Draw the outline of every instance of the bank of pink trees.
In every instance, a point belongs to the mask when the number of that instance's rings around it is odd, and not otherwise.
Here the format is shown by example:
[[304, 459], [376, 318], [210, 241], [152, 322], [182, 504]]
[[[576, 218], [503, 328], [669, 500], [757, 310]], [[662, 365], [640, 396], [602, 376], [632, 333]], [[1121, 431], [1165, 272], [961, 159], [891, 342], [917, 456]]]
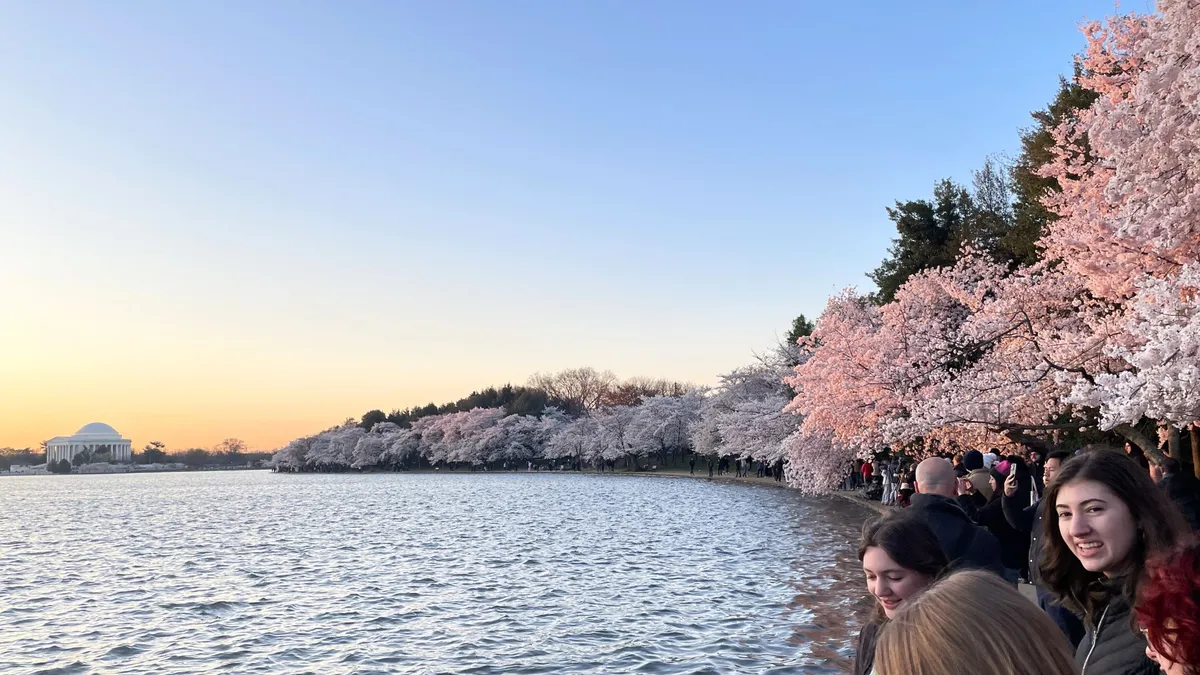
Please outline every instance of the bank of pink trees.
[[784, 344], [757, 357], [754, 363], [733, 370], [720, 376], [718, 386], [701, 401], [690, 431], [690, 440], [695, 451], [701, 455], [724, 456], [760, 461], [772, 464], [784, 456], [783, 443], [799, 428], [800, 418], [785, 409], [792, 394], [783, 380], [801, 356], [798, 346]]
[[[544, 460], [651, 462], [682, 450], [768, 461], [786, 458], [788, 482], [810, 493], [833, 489], [853, 459], [890, 446], [920, 455], [956, 449], [1056, 443], [1059, 433], [1117, 433], [1157, 457], [1160, 438], [1177, 439], [1179, 430], [1189, 430], [1200, 461], [1200, 193], [1200, 4], [1192, 0], [1160, 0], [1153, 16], [1128, 15], [1085, 25], [1086, 47], [1079, 60], [1078, 85], [1095, 92], [1069, 114], [1046, 114], [1049, 154], [1035, 170], [1052, 187], [1022, 203], [1050, 212], [1033, 254], [1005, 257], [993, 246], [1000, 236], [985, 218], [960, 230], [967, 235], [952, 255], [918, 253], [892, 267], [886, 304], [848, 290], [831, 298], [812, 335], [753, 364], [723, 375], [718, 387], [704, 395], [649, 386], [616, 387], [613, 375], [583, 368], [533, 380], [579, 415], [507, 416], [496, 408], [425, 417], [408, 429], [377, 425], [368, 432], [349, 425], [296, 441], [278, 453], [277, 465], [312, 468], [389, 466], [420, 458], [429, 462], [481, 464]], [[969, 196], [947, 184], [940, 193], [955, 210], [941, 224], [970, 219]], [[987, 189], [976, 195], [999, 213], [1009, 209], [1002, 190]], [[920, 218], [923, 204], [896, 210], [897, 218]]]
[[1096, 428], [1116, 431], [1156, 456], [1158, 444], [1141, 431], [1149, 420], [1174, 428], [1193, 428], [1200, 419], [1197, 326], [1200, 279], [1200, 63], [1200, 4], [1183, 0], [1165, 0], [1154, 16], [1129, 16], [1086, 25], [1087, 47], [1081, 59], [1081, 83], [1101, 95], [1094, 105], [1055, 127], [1053, 157], [1041, 170], [1062, 188], [1048, 193], [1043, 202], [1055, 215], [1041, 239], [1042, 261], [1016, 270], [967, 247], [953, 265], [913, 275], [889, 303], [879, 306], [849, 291], [833, 298], [804, 346], [811, 355], [788, 380], [797, 393], [789, 408], [805, 418], [799, 434], [789, 441], [790, 481], [810, 491], [833, 486], [849, 459], [893, 444], [918, 455], [929, 451], [1015, 443], [1050, 443], [1055, 430]]
[[292, 471], [329, 471], [442, 467], [508, 469], [528, 467], [530, 463], [577, 467], [596, 466], [601, 462], [626, 462], [632, 468], [662, 466], [669, 458], [679, 462], [690, 449], [690, 432], [699, 415], [703, 397], [702, 391], [683, 391], [679, 396], [655, 395], [641, 400], [635, 405], [612, 405], [585, 412], [573, 419], [557, 408], [546, 408], [541, 415], [506, 414], [503, 408], [482, 408], [422, 417], [406, 428], [385, 421], [372, 424], [369, 430], [352, 421], [290, 443], [276, 453], [272, 463], [278, 469]]

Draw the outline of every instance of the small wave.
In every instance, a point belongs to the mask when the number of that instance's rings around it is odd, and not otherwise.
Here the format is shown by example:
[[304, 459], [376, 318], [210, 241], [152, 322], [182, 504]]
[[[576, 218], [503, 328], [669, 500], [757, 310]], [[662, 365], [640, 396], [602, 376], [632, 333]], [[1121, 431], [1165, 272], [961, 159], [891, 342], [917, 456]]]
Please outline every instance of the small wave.
[[85, 664], [79, 661], [76, 661], [68, 665], [33, 671], [32, 675], [72, 675], [76, 673], [86, 673], [90, 668]]
[[111, 649], [105, 654], [101, 658], [105, 660], [114, 659], [125, 658], [142, 653], [146, 648], [135, 645], [119, 645]]
[[202, 615], [217, 615], [227, 613], [233, 610], [247, 606], [245, 602], [219, 600], [217, 601], [199, 602], [164, 603], [161, 605], [164, 609], [177, 610], [186, 610], [193, 611]]

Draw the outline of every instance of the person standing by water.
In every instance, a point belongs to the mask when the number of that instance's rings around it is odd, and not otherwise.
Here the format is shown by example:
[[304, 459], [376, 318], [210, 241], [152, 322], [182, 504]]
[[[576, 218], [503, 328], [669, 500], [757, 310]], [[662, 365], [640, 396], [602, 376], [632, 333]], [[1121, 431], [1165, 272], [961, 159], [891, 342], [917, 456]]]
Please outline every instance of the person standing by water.
[[999, 543], [991, 533], [974, 523], [955, 498], [959, 488], [959, 482], [949, 461], [936, 457], [923, 460], [916, 468], [916, 480], [919, 493], [912, 496], [910, 510], [930, 527], [937, 536], [947, 557], [955, 567], [970, 567], [983, 569], [1004, 575]]
[[984, 455], [976, 450], [970, 450], [964, 456], [963, 464], [967, 472], [966, 478], [972, 486], [977, 497], [976, 507], [980, 508], [990, 500], [992, 495], [990, 488], [990, 472], [984, 468]]
[[883, 493], [882, 491], [881, 502], [884, 505], [894, 505], [895, 501], [896, 481], [895, 470], [895, 460], [891, 460], [881, 465], [881, 470]]
[[1045, 487], [1045, 483], [1050, 481], [1045, 474], [1045, 465], [1048, 459], [1047, 453], [1040, 449], [1031, 447], [1028, 451], [1028, 467], [1032, 476], [1036, 493], [1035, 501], [1040, 499], [1044, 493]]
[[1085, 675], [1137, 675], [1158, 673], [1158, 666], [1147, 656], [1145, 636], [1133, 628], [1131, 614], [1148, 558], [1178, 545], [1187, 529], [1179, 513], [1134, 459], [1116, 450], [1102, 448], [1087, 450], [1066, 462], [1046, 489], [1045, 521], [1041, 577], [1046, 586], [1062, 604], [1083, 617], [1087, 632], [1077, 648], [1075, 662]]
[[[1042, 554], [1044, 507], [1045, 502], [1041, 499], [1021, 509], [1023, 502], [1019, 497], [1021, 486], [1015, 475], [1009, 475], [1003, 485], [1002, 506], [1005, 519], [1016, 530], [1029, 533], [1030, 538], [1027, 556], [1027, 580], [1036, 587], [1038, 606], [1042, 608], [1061, 630], [1073, 647], [1077, 646], [1084, 636], [1085, 630], [1079, 618], [1056, 601], [1042, 582], [1040, 567]], [[1043, 478], [1046, 484], [1052, 483], [1061, 466], [1072, 456], [1066, 451], [1055, 451], [1047, 456], [1043, 464]]]
[[979, 571], [962, 571], [950, 575], [934, 584], [918, 597], [898, 609], [889, 625], [882, 631], [877, 646], [875, 673], [879, 675], [967, 675], [976, 673], [1002, 675], [1076, 675], [1069, 646], [1047, 616], [996, 575]]
[[1193, 531], [1200, 530], [1200, 488], [1195, 477], [1182, 469], [1181, 463], [1177, 459], [1170, 457], [1165, 457], [1161, 463], [1162, 476], [1157, 482], [1161, 489], [1165, 491], [1169, 499], [1176, 504], [1188, 525]]
[[1002, 562], [1005, 569], [1005, 578], [1015, 586], [1020, 578], [1028, 574], [1027, 556], [1030, 545], [1030, 533], [1014, 527], [1006, 519], [1003, 508], [1003, 486], [1011, 479], [1018, 483], [1018, 491], [1010, 500], [1019, 510], [1029, 506], [1032, 493], [1032, 478], [1021, 460], [1001, 461], [992, 467], [990, 484], [993, 498], [977, 512], [976, 522], [989, 530], [999, 540]]
[[689, 474], [694, 475], [695, 473], [696, 455], [693, 453], [689, 458]]
[[869, 522], [864, 527], [858, 553], [866, 579], [868, 592], [876, 599], [875, 610], [871, 619], [860, 631], [853, 673], [857, 675], [867, 675], [872, 672], [876, 641], [880, 631], [900, 607], [917, 596], [937, 578], [948, 566], [948, 561], [935, 534], [925, 523], [905, 512], [895, 512]]

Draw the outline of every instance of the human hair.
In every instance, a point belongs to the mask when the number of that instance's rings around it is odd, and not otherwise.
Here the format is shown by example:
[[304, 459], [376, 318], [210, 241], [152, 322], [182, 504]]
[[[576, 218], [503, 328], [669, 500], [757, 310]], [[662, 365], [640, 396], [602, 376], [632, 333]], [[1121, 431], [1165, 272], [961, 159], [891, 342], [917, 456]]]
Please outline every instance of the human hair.
[[1121, 591], [1131, 602], [1136, 596], [1137, 587], [1148, 556], [1176, 545], [1187, 529], [1178, 510], [1133, 459], [1120, 451], [1109, 448], [1094, 448], [1067, 461], [1060, 469], [1053, 482], [1046, 487], [1043, 526], [1043, 551], [1041, 563], [1041, 577], [1044, 584], [1067, 608], [1091, 618], [1109, 599], [1108, 585], [1096, 583], [1104, 576], [1101, 572], [1088, 571], [1070, 549], [1062, 536], [1057, 515], [1057, 501], [1062, 487], [1076, 481], [1094, 481], [1111, 490], [1128, 508], [1137, 531], [1128, 572], [1121, 580]]
[[1062, 464], [1067, 461], [1073, 456], [1070, 452], [1062, 450], [1056, 450], [1045, 456], [1045, 462], [1054, 459], [1059, 460]]
[[1172, 662], [1185, 665], [1185, 672], [1191, 675], [1200, 674], [1200, 545], [1194, 540], [1153, 557], [1147, 564], [1136, 609], [1138, 622], [1147, 632], [1148, 640], [1155, 651]]
[[959, 571], [937, 582], [918, 597], [902, 605], [881, 632], [876, 648], [874, 666], [879, 675], [959, 675], [978, 671], [986, 663], [986, 671], [1011, 675], [1075, 675], [1072, 652], [1061, 631], [1046, 614], [996, 574], [980, 571]]
[[[860, 562], [864, 559], [868, 548], [879, 547], [897, 564], [904, 568], [935, 579], [948, 567], [949, 561], [936, 535], [928, 524], [906, 511], [896, 511], [867, 522], [863, 527], [858, 554]], [[883, 607], [877, 602], [874, 618], [878, 623], [884, 620]]]

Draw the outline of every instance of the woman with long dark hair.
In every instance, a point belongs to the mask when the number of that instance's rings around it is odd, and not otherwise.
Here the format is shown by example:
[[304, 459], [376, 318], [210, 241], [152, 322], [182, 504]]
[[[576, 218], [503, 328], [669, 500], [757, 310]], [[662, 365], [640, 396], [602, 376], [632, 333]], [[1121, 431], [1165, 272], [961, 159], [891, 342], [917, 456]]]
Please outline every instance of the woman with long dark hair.
[[867, 523], [864, 527], [859, 549], [859, 558], [862, 563], [868, 590], [876, 600], [874, 616], [860, 631], [854, 670], [854, 675], [867, 675], [873, 672], [875, 645], [879, 631], [905, 602], [913, 599], [934, 582], [947, 567], [949, 563], [938, 539], [928, 525], [908, 513], [898, 511]]
[[1082, 616], [1088, 632], [1077, 648], [1075, 661], [1084, 675], [1126, 675], [1158, 672], [1158, 666], [1146, 656], [1146, 639], [1132, 627], [1132, 607], [1148, 557], [1177, 545], [1186, 530], [1178, 511], [1131, 457], [1112, 449], [1092, 449], [1071, 459], [1061, 468], [1054, 482], [1047, 486], [1043, 540], [1042, 581], [1063, 605]]
[[1024, 462], [1018, 458], [1011, 458], [993, 466], [990, 472], [990, 482], [993, 489], [993, 497], [978, 513], [976, 521], [988, 529], [999, 541], [1001, 553], [1001, 560], [1004, 567], [1007, 581], [1015, 584], [1021, 576], [1027, 576], [1028, 572], [1027, 556], [1030, 544], [1030, 533], [1016, 529], [1009, 523], [1004, 514], [1003, 499], [1005, 483], [1011, 471], [1018, 484], [1018, 493], [1011, 500], [1016, 508], [1023, 509], [1029, 506], [1032, 492], [1033, 479]]

